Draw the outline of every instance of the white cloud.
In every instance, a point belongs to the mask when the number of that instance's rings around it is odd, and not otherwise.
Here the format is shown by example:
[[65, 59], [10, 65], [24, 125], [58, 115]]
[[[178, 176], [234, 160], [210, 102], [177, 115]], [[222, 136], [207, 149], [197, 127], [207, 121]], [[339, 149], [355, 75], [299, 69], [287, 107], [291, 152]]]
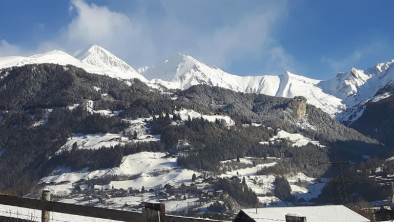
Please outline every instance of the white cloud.
[[121, 13], [111, 11], [106, 7], [101, 7], [94, 4], [88, 4], [81, 0], [73, 0], [70, 10], [76, 10], [77, 13], [71, 22], [61, 33], [59, 37], [53, 40], [43, 42], [40, 46], [40, 50], [46, 50], [58, 48], [62, 48], [71, 53], [79, 49], [86, 47], [91, 44], [96, 44], [108, 49], [115, 54], [120, 57], [127, 60], [131, 58], [137, 63], [141, 63], [150, 61], [154, 52], [154, 46], [149, 38], [149, 30], [145, 30], [145, 27], [137, 21], [132, 21], [125, 15]]
[[[249, 8], [243, 11], [230, 3], [228, 13], [223, 14], [224, 10], [220, 10], [223, 3], [219, 4], [205, 5], [205, 7], [194, 7], [189, 16], [196, 20], [200, 19], [207, 20], [205, 17], [211, 18], [219, 20], [219, 24], [213, 28], [208, 27], [201, 32], [201, 28], [189, 25], [181, 20], [173, 14], [179, 13], [184, 16], [188, 6], [174, 7], [173, 3], [165, 8], [169, 14], [162, 23], [157, 33], [160, 37], [166, 31], [165, 40], [160, 39], [162, 45], [155, 47], [162, 49], [162, 46], [171, 46], [166, 48], [165, 52], [174, 54], [178, 51], [182, 53], [191, 55], [204, 62], [210, 65], [216, 65], [225, 69], [238, 61], [248, 59], [254, 59], [259, 60], [266, 64], [270, 71], [282, 72], [284, 67], [292, 69], [293, 63], [291, 57], [277, 42], [272, 35], [273, 30], [277, 27], [278, 23], [287, 17], [287, 8], [286, 2], [280, 2], [276, 4], [267, 3], [259, 6], [257, 9]], [[263, 58], [271, 58], [278, 49], [281, 49], [282, 56], [275, 56], [274, 64]], [[200, 26], [208, 26], [207, 22]]]
[[19, 46], [13, 45], [9, 43], [4, 39], [0, 41], [0, 57], [9, 56], [16, 56], [21, 55], [22, 51]]
[[[70, 14], [74, 16], [71, 22], [63, 27], [56, 38], [44, 41], [37, 47], [37, 52], [44, 52], [56, 49], [63, 50], [71, 54], [77, 50], [84, 48], [91, 44], [97, 44], [107, 49], [136, 68], [145, 65], [152, 65], [161, 60], [167, 59], [179, 52], [190, 55], [210, 65], [216, 65], [225, 69], [238, 61], [249, 58], [262, 61], [271, 70], [279, 72], [293, 68], [294, 62], [292, 58], [272, 36], [273, 29], [287, 14], [286, 2], [272, 3], [259, 3], [259, 7], [251, 9], [247, 8], [239, 10], [237, 5], [233, 5], [227, 10], [216, 10], [222, 8], [222, 3], [203, 1], [197, 4], [191, 9], [189, 4], [175, 5], [166, 1], [162, 2], [164, 13], [160, 16], [154, 17], [143, 9], [138, 9], [129, 15], [119, 12], [111, 11], [107, 6], [100, 6], [80, 0], [72, 0], [69, 8]], [[217, 17], [219, 21], [212, 25], [210, 19]], [[200, 18], [206, 16], [204, 23], [200, 24]], [[240, 4], [243, 8], [248, 5]], [[184, 20], [186, 15], [190, 16]]]
[[216, 29], [213, 33], [198, 40], [197, 46], [195, 49], [200, 56], [206, 60], [219, 66], [227, 66], [232, 62], [245, 56], [253, 57], [259, 55], [270, 46], [273, 40], [269, 34], [270, 32], [270, 20], [277, 15], [270, 15], [252, 15], [242, 19], [238, 23], [226, 26]]
[[321, 59], [322, 62], [329, 64], [330, 67], [336, 72], [341, 72], [345, 71], [351, 67], [355, 66], [359, 61], [365, 57], [369, 56], [372, 54], [379, 52], [383, 44], [382, 42], [374, 42], [365, 47], [360, 48], [356, 49], [350, 54], [346, 57], [342, 59], [334, 59], [324, 56]]
[[292, 56], [286, 53], [286, 52], [283, 47], [279, 46], [275, 47], [270, 50], [271, 57], [270, 58], [270, 64], [274, 64], [278, 67], [282, 68], [283, 70], [292, 71], [296, 65], [295, 66], [295, 62]]

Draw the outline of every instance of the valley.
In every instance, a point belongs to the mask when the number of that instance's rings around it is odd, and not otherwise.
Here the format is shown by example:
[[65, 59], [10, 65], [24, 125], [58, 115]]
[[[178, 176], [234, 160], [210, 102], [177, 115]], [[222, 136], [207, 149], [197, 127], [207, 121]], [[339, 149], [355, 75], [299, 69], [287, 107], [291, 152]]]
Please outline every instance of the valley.
[[[388, 194], [387, 183], [382, 183], [380, 175], [371, 173], [377, 162], [389, 158], [391, 151], [386, 139], [359, 128], [373, 108], [391, 100], [392, 91], [388, 80], [377, 83], [374, 76], [391, 75], [391, 63], [381, 64], [378, 68], [338, 75], [335, 80], [324, 81], [314, 80], [288, 73], [277, 76], [242, 77], [229, 74], [216, 67], [209, 67], [189, 56], [180, 55], [157, 66], [136, 70], [100, 47], [93, 46], [77, 53], [75, 57], [58, 51], [30, 57], [0, 58], [0, 145], [0, 173], [4, 176], [0, 181], [0, 190], [5, 193], [36, 198], [43, 189], [50, 190], [56, 201], [131, 211], [141, 211], [143, 201], [166, 203], [166, 212], [179, 215], [213, 217], [220, 215], [229, 216], [246, 207], [298, 206], [331, 203], [337, 174], [332, 163], [339, 160], [348, 162], [353, 166], [344, 168], [345, 175], [362, 183], [348, 188], [347, 192], [358, 198], [371, 202], [382, 201]], [[372, 197], [364, 192], [368, 189], [375, 190], [378, 194]], [[343, 94], [337, 94], [336, 85], [341, 85]], [[363, 89], [372, 81], [368, 93]], [[349, 85], [349, 79], [355, 80], [355, 85]]]

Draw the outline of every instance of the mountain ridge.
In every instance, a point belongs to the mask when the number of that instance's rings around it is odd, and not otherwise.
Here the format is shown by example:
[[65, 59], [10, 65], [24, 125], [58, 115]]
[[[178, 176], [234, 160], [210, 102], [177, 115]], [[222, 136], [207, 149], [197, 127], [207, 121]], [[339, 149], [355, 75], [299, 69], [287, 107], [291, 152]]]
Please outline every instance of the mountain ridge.
[[362, 113], [366, 102], [375, 98], [378, 91], [386, 86], [394, 77], [393, 60], [385, 63], [380, 63], [371, 68], [363, 70], [354, 68], [347, 72], [340, 72], [334, 78], [327, 80], [317, 80], [287, 72], [280, 75], [241, 76], [228, 73], [215, 66], [209, 66], [190, 56], [179, 53], [171, 58], [151, 67], [145, 66], [137, 70], [102, 47], [95, 45], [90, 46], [74, 53], [74, 57], [62, 51], [53, 51], [28, 57], [6, 57], [0, 58], [0, 68], [37, 63], [52, 63], [64, 65], [70, 64], [84, 69], [89, 72], [108, 76], [114, 78], [129, 80], [136, 78], [147, 83], [152, 87], [163, 86], [168, 89], [186, 89], [194, 85], [204, 84], [212, 86], [217, 86], [240, 92], [261, 94], [291, 98], [297, 96], [304, 96], [309, 103], [326, 112], [339, 121], [348, 124], [356, 120]]

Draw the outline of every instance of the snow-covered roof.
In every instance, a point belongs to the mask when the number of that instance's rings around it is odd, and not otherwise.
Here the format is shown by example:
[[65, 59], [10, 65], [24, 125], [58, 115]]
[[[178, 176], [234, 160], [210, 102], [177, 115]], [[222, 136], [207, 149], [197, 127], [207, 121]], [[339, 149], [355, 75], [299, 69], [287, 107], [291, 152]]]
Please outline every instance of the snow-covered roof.
[[342, 205], [327, 205], [325, 206], [311, 206], [289, 207], [263, 208], [257, 208], [257, 214], [256, 212], [256, 208], [248, 209], [243, 209], [242, 211], [257, 222], [285, 221], [285, 215], [300, 215], [305, 216], [308, 222], [362, 222], [371, 221], [366, 218], [353, 211], [346, 207]]

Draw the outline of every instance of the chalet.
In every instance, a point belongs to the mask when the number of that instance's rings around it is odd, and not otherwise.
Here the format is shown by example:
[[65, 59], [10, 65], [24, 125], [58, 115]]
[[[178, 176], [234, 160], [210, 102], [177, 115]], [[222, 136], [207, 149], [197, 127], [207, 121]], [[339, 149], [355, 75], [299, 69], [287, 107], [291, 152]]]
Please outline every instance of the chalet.
[[261, 208], [244, 209], [239, 212], [233, 222], [270, 222], [275, 221], [298, 222], [362, 222], [371, 221], [346, 207], [342, 205], [327, 205], [325, 206], [311, 206], [289, 207]]

